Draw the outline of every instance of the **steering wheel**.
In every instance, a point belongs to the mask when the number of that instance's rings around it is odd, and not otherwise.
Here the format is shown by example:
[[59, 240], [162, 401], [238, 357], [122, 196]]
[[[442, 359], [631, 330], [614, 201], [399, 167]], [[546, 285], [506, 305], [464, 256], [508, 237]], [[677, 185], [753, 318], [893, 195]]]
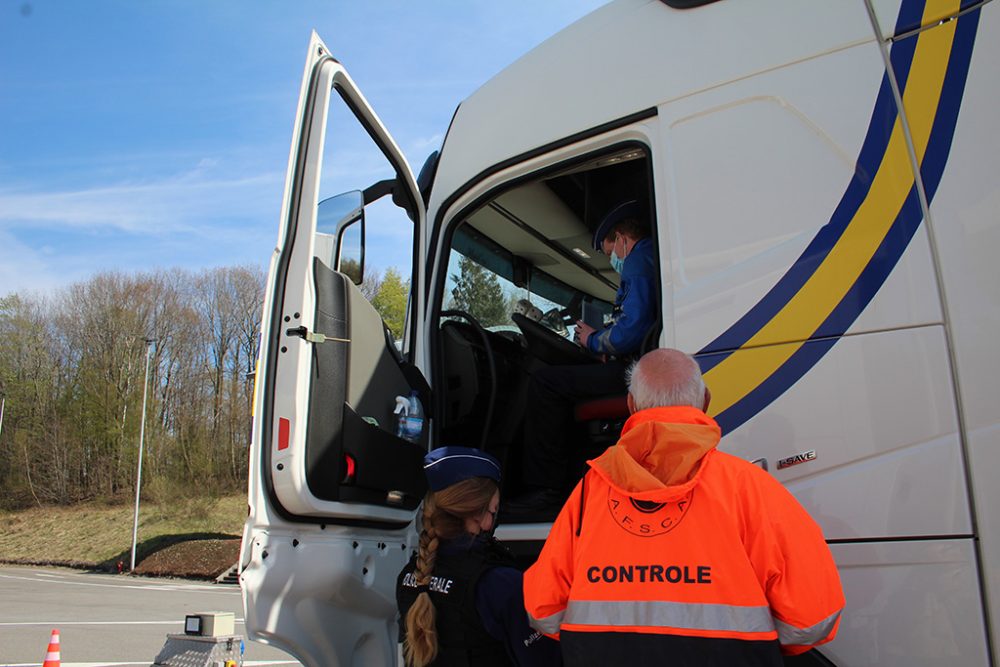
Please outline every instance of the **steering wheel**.
[[519, 313], [513, 313], [510, 318], [518, 326], [525, 338], [529, 351], [539, 359], [551, 365], [561, 365], [597, 363], [598, 359], [588, 351], [571, 341], [561, 336], [535, 321], [530, 319]]

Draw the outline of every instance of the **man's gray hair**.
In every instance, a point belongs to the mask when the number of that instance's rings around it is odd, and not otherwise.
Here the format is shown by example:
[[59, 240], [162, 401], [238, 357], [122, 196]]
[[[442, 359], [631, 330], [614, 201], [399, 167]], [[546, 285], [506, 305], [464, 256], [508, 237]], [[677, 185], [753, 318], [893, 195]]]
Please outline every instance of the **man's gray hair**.
[[[699, 366], [692, 356], [670, 349], [670, 372], [656, 372], [663, 369], [654, 359], [645, 357], [633, 363], [627, 371], [626, 381], [637, 411], [657, 407], [680, 406], [690, 406], [701, 409], [705, 406], [705, 384]], [[658, 352], [667, 352], [665, 349], [650, 354], [650, 358]]]

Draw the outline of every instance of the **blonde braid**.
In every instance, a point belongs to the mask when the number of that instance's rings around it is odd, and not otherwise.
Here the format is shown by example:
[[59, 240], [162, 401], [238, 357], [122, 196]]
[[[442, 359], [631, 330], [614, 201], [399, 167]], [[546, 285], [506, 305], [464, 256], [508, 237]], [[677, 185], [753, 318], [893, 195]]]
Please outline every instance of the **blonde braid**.
[[[424, 586], [430, 583], [438, 553], [440, 540], [453, 540], [464, 532], [464, 519], [478, 517], [487, 511], [492, 497], [498, 491], [496, 483], [491, 479], [476, 477], [458, 482], [446, 488], [429, 494], [424, 502], [420, 540], [414, 575], [417, 586]], [[406, 615], [405, 624], [404, 658], [408, 667], [425, 667], [437, 657], [439, 648], [436, 627], [436, 609], [428, 592], [424, 591], [419, 593]]]
[[[412, 667], [424, 667], [436, 658], [438, 650], [436, 627], [436, 610], [428, 592], [420, 592], [408, 612], [405, 620], [406, 630], [406, 638], [404, 644], [404, 656], [406, 664]], [[432, 493], [424, 502], [423, 529], [421, 533], [415, 575], [417, 585], [421, 586], [429, 584], [436, 560], [439, 541], [433, 519], [436, 509]]]

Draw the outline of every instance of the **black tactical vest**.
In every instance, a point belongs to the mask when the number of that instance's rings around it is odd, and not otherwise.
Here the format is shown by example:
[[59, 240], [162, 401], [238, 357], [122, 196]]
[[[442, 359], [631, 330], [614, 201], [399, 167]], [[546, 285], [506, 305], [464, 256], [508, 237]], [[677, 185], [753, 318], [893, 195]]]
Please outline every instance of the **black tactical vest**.
[[[470, 550], [448, 553], [446, 549], [438, 554], [431, 580], [429, 593], [436, 610], [436, 627], [438, 642], [438, 655], [431, 665], [435, 667], [483, 667], [512, 665], [503, 644], [488, 634], [479, 618], [475, 602], [476, 584], [484, 572], [499, 565], [512, 566], [514, 561], [509, 552], [498, 541], [492, 540], [482, 546], [474, 545]], [[414, 555], [397, 579], [396, 594], [399, 611], [400, 641], [405, 639], [405, 616], [417, 597], [415, 576], [416, 560]]]

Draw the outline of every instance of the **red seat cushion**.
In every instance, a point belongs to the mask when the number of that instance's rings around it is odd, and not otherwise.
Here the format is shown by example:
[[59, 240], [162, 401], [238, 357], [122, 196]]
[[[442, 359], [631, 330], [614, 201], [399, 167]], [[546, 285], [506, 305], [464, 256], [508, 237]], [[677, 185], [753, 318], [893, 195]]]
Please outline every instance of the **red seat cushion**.
[[627, 394], [618, 396], [611, 396], [587, 401], [577, 404], [574, 409], [574, 419], [579, 422], [601, 419], [622, 419], [628, 417], [629, 413], [627, 402]]

